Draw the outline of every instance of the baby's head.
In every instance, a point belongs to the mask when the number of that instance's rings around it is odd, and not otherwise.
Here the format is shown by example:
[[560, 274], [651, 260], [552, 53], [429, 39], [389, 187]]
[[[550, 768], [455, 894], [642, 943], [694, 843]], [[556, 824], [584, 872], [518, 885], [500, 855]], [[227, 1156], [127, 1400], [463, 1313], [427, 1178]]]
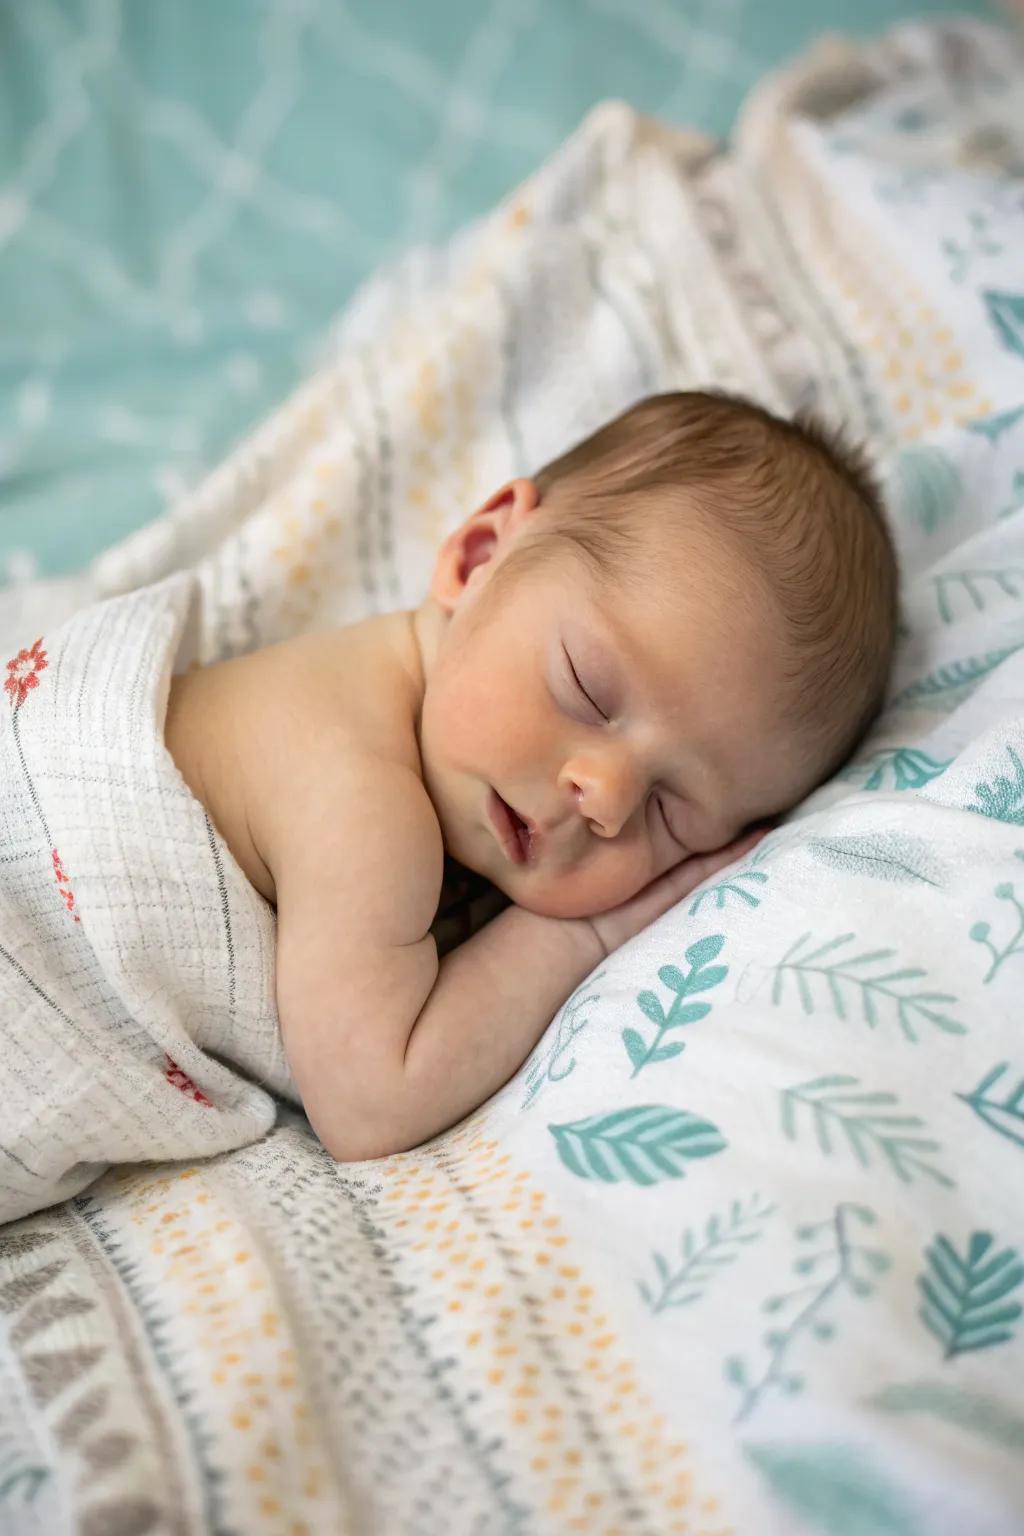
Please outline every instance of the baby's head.
[[[430, 596], [417, 615], [426, 680], [419, 734], [425, 777], [452, 857], [485, 875], [521, 906], [556, 916], [587, 916], [618, 904], [683, 857], [725, 845], [746, 826], [788, 809], [837, 769], [862, 736], [884, 697], [896, 626], [898, 573], [877, 490], [858, 454], [806, 416], [790, 423], [745, 400], [710, 392], [684, 392], [646, 398], [534, 475], [503, 487], [446, 540], [438, 556]], [[530, 829], [511, 843], [500, 797]]]

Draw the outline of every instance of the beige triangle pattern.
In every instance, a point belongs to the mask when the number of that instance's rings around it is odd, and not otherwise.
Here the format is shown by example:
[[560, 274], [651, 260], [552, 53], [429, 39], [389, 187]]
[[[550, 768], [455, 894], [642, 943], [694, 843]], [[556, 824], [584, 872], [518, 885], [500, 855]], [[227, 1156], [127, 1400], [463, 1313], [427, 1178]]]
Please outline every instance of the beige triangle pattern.
[[82, 1315], [94, 1310], [95, 1303], [79, 1296], [60, 1296], [56, 1297], [40, 1297], [10, 1329], [10, 1339], [16, 1346], [20, 1346], [55, 1322], [76, 1315]]
[[0, 1288], [0, 1312], [9, 1313], [19, 1309], [49, 1285], [66, 1267], [67, 1260], [61, 1259], [52, 1262], [24, 1275], [18, 1277]]
[[54, 1351], [49, 1354], [22, 1355], [22, 1369], [37, 1405], [43, 1407], [47, 1406], [96, 1363], [105, 1352], [101, 1346]]
[[78, 1528], [79, 1536], [142, 1536], [158, 1527], [161, 1522], [161, 1513], [157, 1506], [145, 1499], [126, 1499], [113, 1504], [105, 1504], [96, 1506], [84, 1513]]
[[[0, 1236], [0, 1262], [20, 1268], [19, 1260], [27, 1259], [29, 1264], [0, 1286], [0, 1314], [12, 1319], [7, 1336], [11, 1347], [20, 1357], [21, 1376], [39, 1410], [57, 1406], [63, 1395], [86, 1383], [86, 1390], [62, 1413], [52, 1431], [60, 1447], [76, 1451], [81, 1458], [77, 1498], [82, 1506], [92, 1494], [103, 1501], [81, 1511], [79, 1529], [83, 1536], [143, 1536], [161, 1526], [165, 1514], [156, 1502], [133, 1495], [114, 1499], [99, 1486], [108, 1474], [125, 1464], [138, 1442], [137, 1437], [114, 1428], [103, 1430], [102, 1419], [114, 1403], [110, 1387], [86, 1382], [108, 1352], [105, 1342], [84, 1344], [68, 1348], [44, 1348], [42, 1335], [50, 1328], [97, 1311], [96, 1301], [76, 1293], [52, 1294], [51, 1289], [62, 1275], [65, 1287], [77, 1270], [75, 1250], [62, 1233], [29, 1231]], [[51, 1257], [42, 1251], [59, 1241], [61, 1256]], [[56, 1336], [64, 1343], [71, 1331], [57, 1327]]]
[[56, 1437], [62, 1446], [74, 1446], [82, 1435], [94, 1427], [107, 1407], [110, 1399], [109, 1389], [105, 1387], [97, 1387], [90, 1390], [66, 1411], [56, 1425]]

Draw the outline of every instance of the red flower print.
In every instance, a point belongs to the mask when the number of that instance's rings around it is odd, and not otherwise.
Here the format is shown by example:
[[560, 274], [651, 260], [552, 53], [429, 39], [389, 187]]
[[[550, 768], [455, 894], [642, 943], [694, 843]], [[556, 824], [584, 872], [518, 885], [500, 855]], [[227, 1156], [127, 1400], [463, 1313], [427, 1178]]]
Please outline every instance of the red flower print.
[[173, 1060], [169, 1055], [165, 1055], [166, 1064], [164, 1074], [167, 1081], [198, 1103], [211, 1106], [211, 1102], [203, 1092], [197, 1088], [192, 1080]]
[[8, 675], [4, 682], [4, 689], [9, 695], [13, 707], [17, 708], [23, 702], [29, 690], [38, 686], [38, 673], [48, 666], [47, 653], [40, 649], [43, 637], [39, 637], [34, 643], [30, 650], [22, 648], [15, 657], [8, 661], [7, 666]]
[[[61, 894], [69, 913], [73, 918], [75, 922], [81, 922], [80, 916], [74, 912], [75, 898], [69, 884], [69, 876], [65, 873], [57, 850], [54, 847], [51, 851], [55, 874]], [[66, 890], [62, 888], [65, 884], [69, 887]]]

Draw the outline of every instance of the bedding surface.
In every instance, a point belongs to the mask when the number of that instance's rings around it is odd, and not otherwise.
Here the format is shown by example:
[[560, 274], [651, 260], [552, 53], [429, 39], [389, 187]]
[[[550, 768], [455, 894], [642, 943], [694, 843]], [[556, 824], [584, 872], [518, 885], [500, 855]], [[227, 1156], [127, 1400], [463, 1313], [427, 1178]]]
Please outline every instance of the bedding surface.
[[[815, 31], [836, 27], [867, 35], [905, 12], [899, 0], [778, 0], [769, 8], [755, 0], [442, 0], [425, 6], [409, 0], [147, 0], [35, 0], [0, 7], [0, 356], [0, 582], [72, 571], [196, 486], [208, 470], [309, 372], [331, 318], [361, 278], [412, 242], [438, 239], [487, 209], [558, 146], [594, 103], [613, 94], [664, 118], [724, 134], [744, 94], [765, 69], [790, 56]], [[984, 0], [916, 0], [918, 12], [991, 11]]]
[[79, 578], [4, 595], [0, 631], [13, 657], [82, 604], [192, 569], [198, 585], [195, 654], [204, 660], [418, 599], [439, 537], [498, 483], [539, 463], [645, 392], [700, 383], [741, 390], [785, 411], [811, 403], [870, 442], [885, 481], [905, 578], [903, 633], [887, 710], [853, 762], [755, 850], [612, 956], [568, 999], [522, 1071], [471, 1119], [417, 1152], [371, 1164], [336, 1166], [285, 1104], [264, 1140], [210, 1160], [117, 1169], [74, 1199], [0, 1229], [0, 1515], [18, 1532], [552, 1533], [736, 1536], [1016, 1536], [1024, 1523], [1024, 1244], [1021, 1004], [1024, 955], [1024, 58], [1011, 34], [967, 21], [905, 26], [870, 44], [829, 43], [759, 87], [743, 110], [734, 153], [610, 103], [593, 112], [553, 159], [481, 224], [371, 282], [334, 332], [330, 361], [172, 515], [140, 530]]

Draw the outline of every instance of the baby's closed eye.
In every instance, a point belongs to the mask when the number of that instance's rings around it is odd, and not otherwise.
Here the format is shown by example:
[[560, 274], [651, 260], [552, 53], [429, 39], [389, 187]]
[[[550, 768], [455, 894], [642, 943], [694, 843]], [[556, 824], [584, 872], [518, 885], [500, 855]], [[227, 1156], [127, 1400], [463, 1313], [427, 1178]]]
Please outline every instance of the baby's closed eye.
[[662, 794], [655, 794], [654, 800], [656, 811], [668, 833], [677, 844], [683, 847], [683, 840], [678, 829], [679, 815], [678, 807], [673, 807], [671, 812], [667, 806], [665, 798]]

